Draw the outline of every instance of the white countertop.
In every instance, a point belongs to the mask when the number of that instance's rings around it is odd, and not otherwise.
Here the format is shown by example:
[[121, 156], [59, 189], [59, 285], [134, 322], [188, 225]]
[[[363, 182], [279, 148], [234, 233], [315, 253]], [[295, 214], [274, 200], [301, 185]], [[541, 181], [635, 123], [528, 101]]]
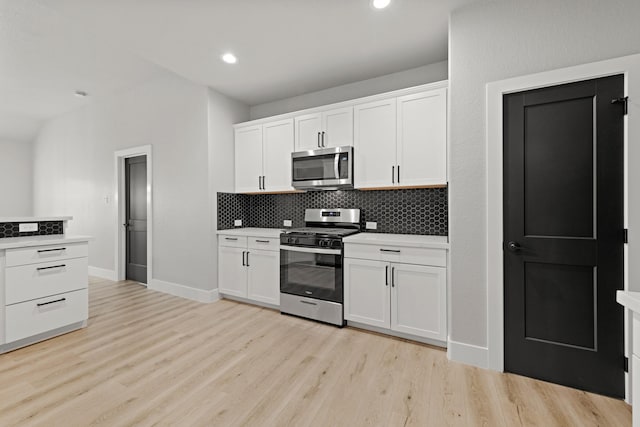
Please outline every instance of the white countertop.
[[256, 228], [248, 227], [246, 228], [240, 228], [223, 230], [219, 230], [216, 232], [219, 236], [221, 234], [226, 235], [239, 236], [256, 237], [275, 238], [279, 237], [284, 230], [279, 228]]
[[32, 222], [53, 221], [68, 221], [72, 220], [73, 216], [58, 216], [56, 217], [0, 217], [0, 223], [13, 222]]
[[620, 304], [629, 309], [635, 312], [640, 313], [640, 292], [628, 291], [618, 290], [617, 292], [616, 301]]
[[393, 246], [418, 247], [428, 248], [449, 249], [448, 236], [442, 236], [416, 235], [400, 234], [378, 233], [365, 232], [345, 237], [343, 240], [344, 243], [363, 244], [379, 244]]
[[0, 250], [5, 249], [9, 249], [25, 247], [29, 247], [47, 245], [54, 245], [79, 242], [87, 242], [93, 240], [93, 237], [87, 236], [75, 236], [53, 235], [48, 235], [44, 236], [31, 236], [8, 238], [0, 239]]

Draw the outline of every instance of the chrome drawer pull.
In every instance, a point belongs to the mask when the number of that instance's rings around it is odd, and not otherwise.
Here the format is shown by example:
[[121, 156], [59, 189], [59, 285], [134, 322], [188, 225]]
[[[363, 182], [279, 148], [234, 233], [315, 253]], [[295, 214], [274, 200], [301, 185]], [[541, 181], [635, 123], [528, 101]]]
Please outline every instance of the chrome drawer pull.
[[47, 302], [41, 303], [37, 303], [37, 305], [38, 307], [43, 306], [60, 302], [66, 301], [66, 298], [62, 298], [60, 299], [59, 299]]
[[315, 303], [303, 300], [300, 300], [300, 302], [306, 304], [310, 305], [314, 305], [314, 306], [318, 304], [316, 303]]
[[58, 265], [46, 267], [38, 267], [37, 269], [38, 271], [43, 270], [59, 268], [67, 267], [66, 266], [65, 264], [61, 264], [63, 265]]
[[63, 248], [49, 249], [43, 250], [39, 250], [36, 252], [41, 253], [48, 252], [59, 251], [63, 251], [67, 249], [64, 246]]
[[402, 251], [398, 250], [382, 249], [379, 250], [382, 252], [388, 252], [395, 253], [399, 253]]

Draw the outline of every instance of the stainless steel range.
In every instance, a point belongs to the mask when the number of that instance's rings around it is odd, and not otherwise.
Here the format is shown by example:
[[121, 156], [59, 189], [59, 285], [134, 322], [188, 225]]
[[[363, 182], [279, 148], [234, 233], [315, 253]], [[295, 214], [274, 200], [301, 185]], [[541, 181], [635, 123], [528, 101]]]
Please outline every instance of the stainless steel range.
[[342, 238], [360, 231], [360, 209], [305, 209], [305, 222], [307, 227], [289, 230], [281, 235], [280, 240], [281, 265], [280, 270], [280, 306], [281, 312], [329, 323], [340, 326], [344, 326], [343, 305], [343, 245]]

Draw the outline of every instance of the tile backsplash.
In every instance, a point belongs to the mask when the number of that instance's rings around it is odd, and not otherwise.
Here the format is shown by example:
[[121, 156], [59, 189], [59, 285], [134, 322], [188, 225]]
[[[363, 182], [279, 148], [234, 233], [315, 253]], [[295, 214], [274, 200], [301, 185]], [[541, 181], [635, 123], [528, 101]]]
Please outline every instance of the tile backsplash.
[[0, 238], [5, 238], [29, 236], [48, 235], [52, 235], [63, 234], [63, 221], [40, 221], [38, 224], [38, 231], [32, 232], [19, 232], [19, 222], [0, 222]]
[[309, 208], [361, 208], [362, 224], [366, 222], [377, 222], [377, 229], [371, 231], [386, 233], [436, 235], [444, 236], [448, 235], [448, 205], [447, 188], [364, 191], [353, 190], [347, 191], [315, 191], [302, 193], [251, 195], [227, 193], [217, 193], [218, 229], [234, 229], [234, 219], [241, 219], [244, 227], [258, 227], [277, 228], [283, 226], [283, 220], [292, 220], [292, 227], [304, 227], [304, 209]]

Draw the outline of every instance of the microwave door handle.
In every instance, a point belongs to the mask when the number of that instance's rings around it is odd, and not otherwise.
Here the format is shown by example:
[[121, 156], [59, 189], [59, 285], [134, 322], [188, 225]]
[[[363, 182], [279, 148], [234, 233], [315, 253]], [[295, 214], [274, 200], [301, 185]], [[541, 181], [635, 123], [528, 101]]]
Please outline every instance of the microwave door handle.
[[340, 172], [339, 168], [340, 154], [335, 154], [334, 161], [334, 167], [335, 179], [340, 179]]

